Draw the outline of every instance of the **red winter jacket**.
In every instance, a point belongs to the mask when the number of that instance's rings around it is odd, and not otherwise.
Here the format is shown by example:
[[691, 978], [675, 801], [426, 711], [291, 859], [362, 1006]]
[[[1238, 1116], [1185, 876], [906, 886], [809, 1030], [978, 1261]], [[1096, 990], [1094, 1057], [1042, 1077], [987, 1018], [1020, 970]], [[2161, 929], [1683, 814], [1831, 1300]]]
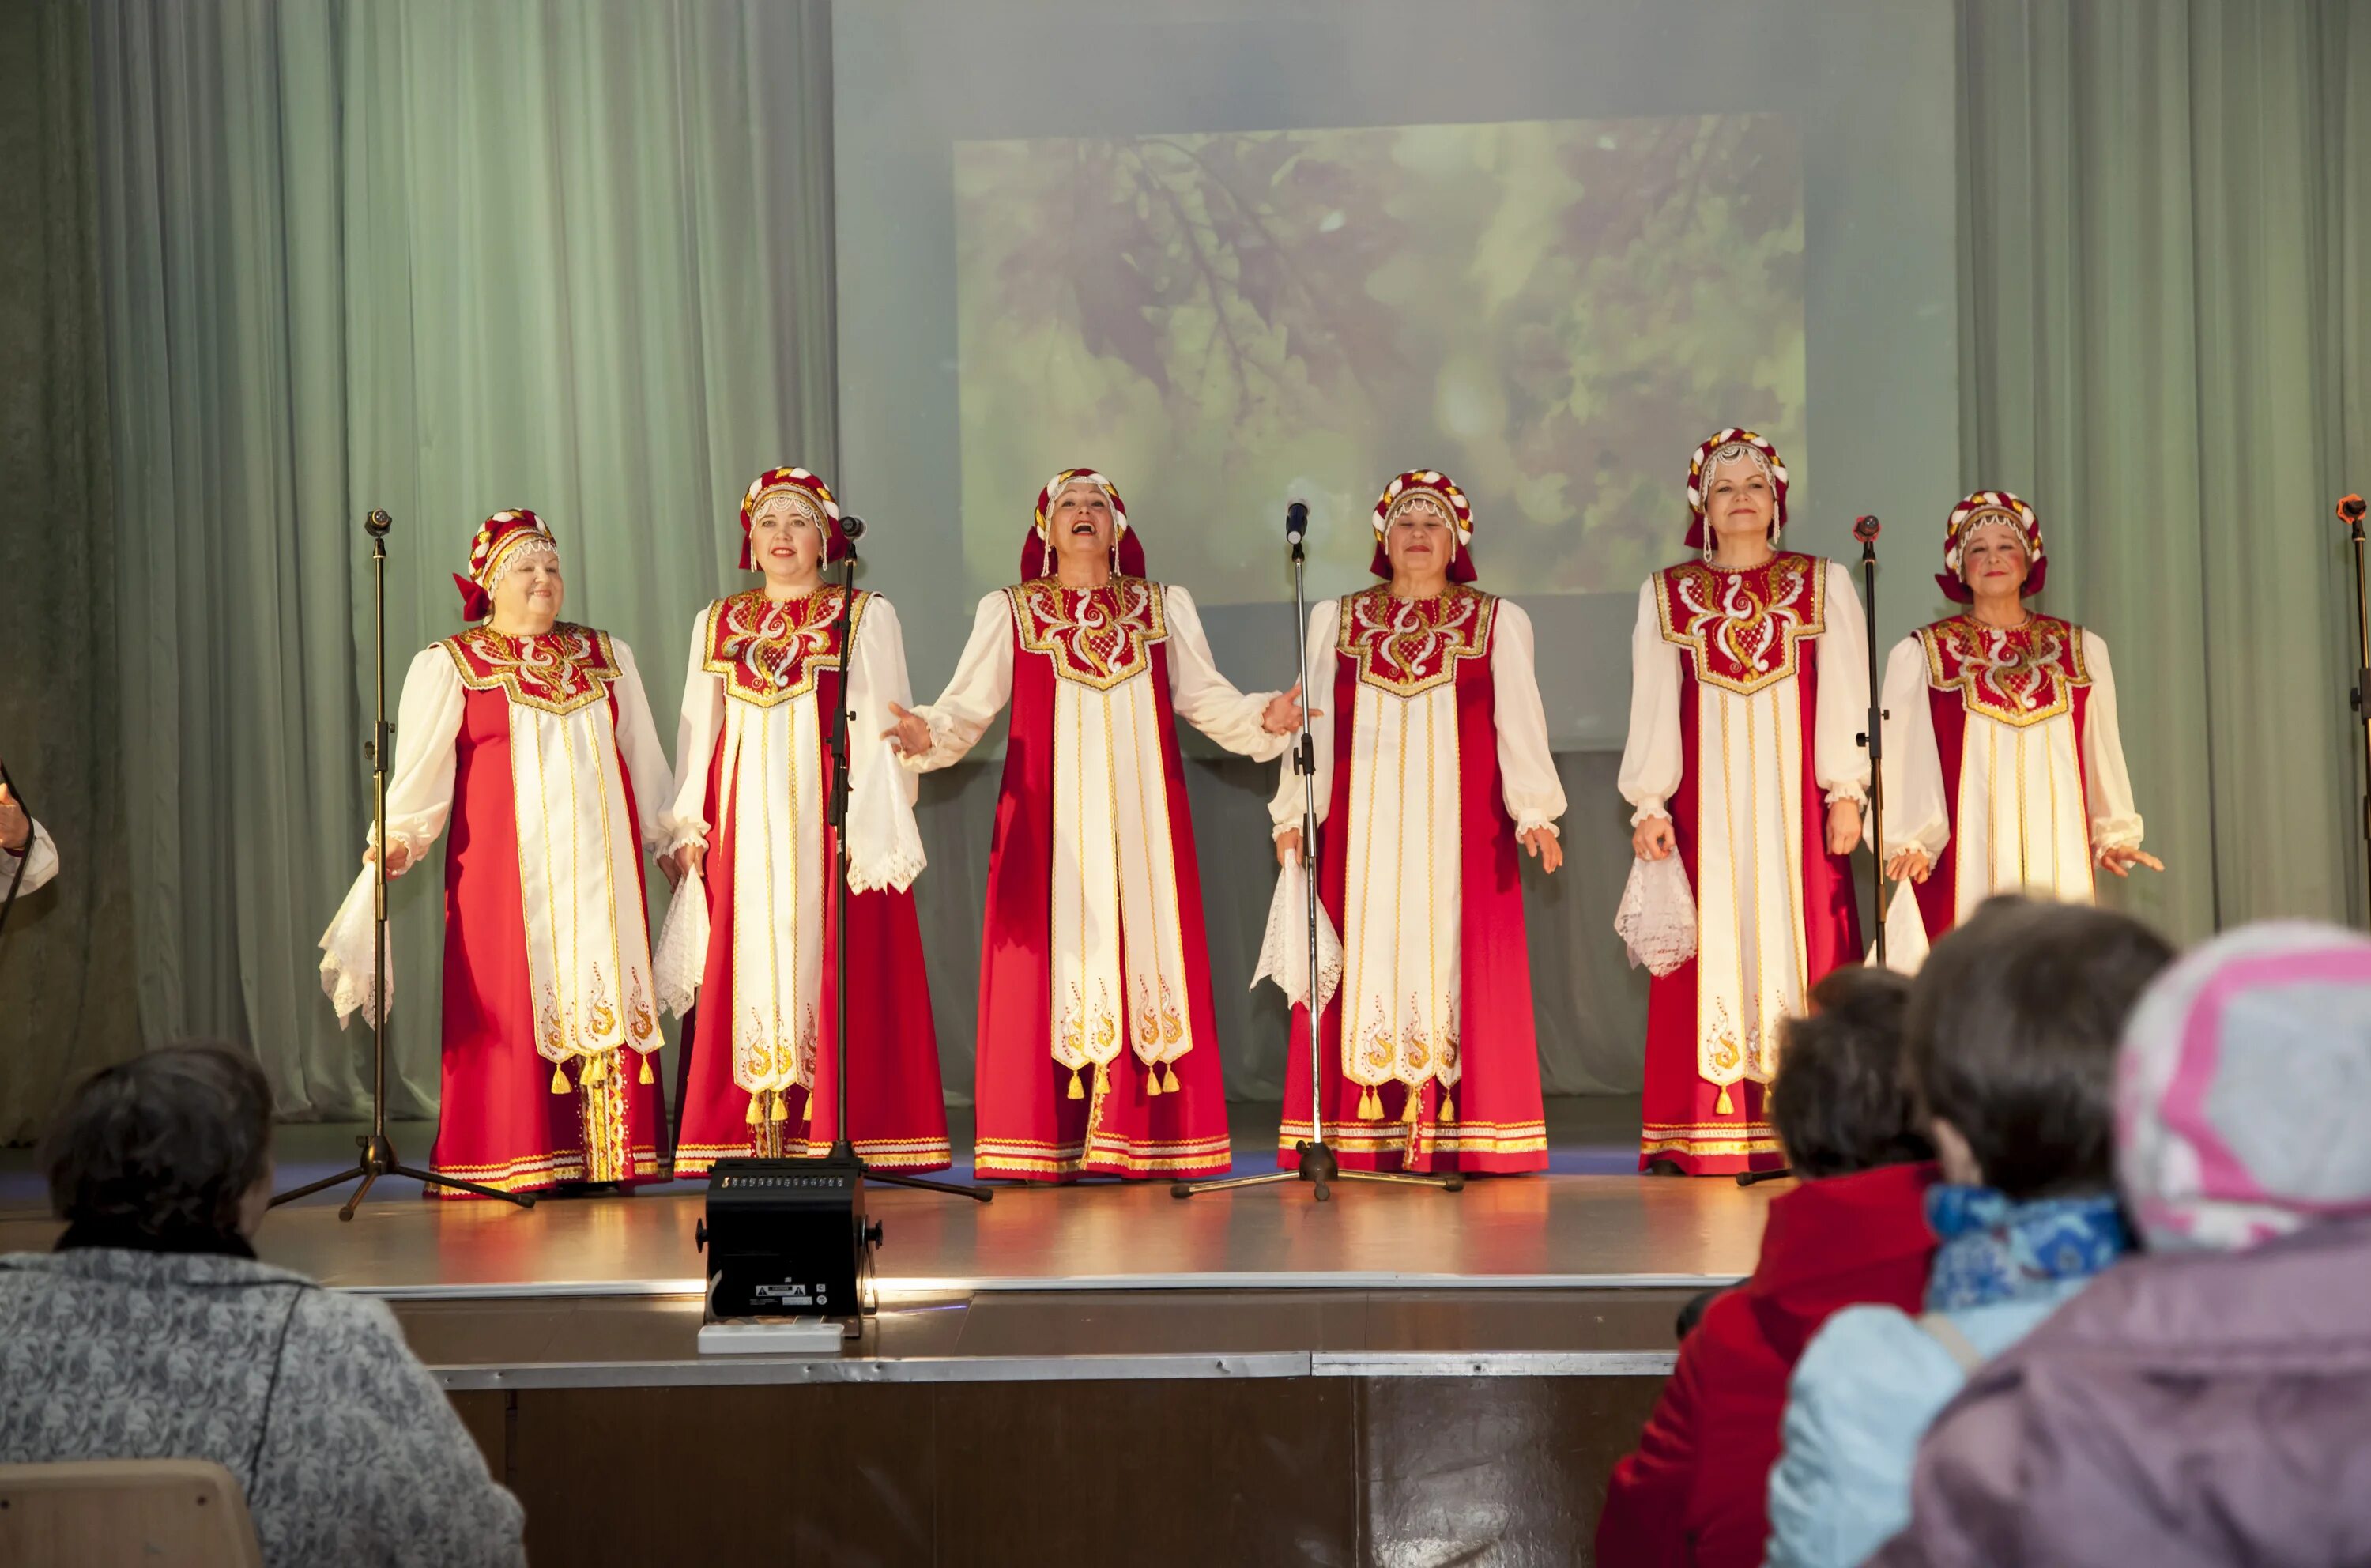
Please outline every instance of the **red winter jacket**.
[[1923, 1193], [1937, 1178], [1933, 1165], [1902, 1165], [1807, 1182], [1771, 1202], [1756, 1272], [1741, 1287], [1716, 1299], [1681, 1348], [1676, 1367], [1634, 1451], [1614, 1470], [1597, 1533], [1595, 1562], [1608, 1568], [1755, 1568], [1764, 1556], [1767, 1478], [1781, 1451], [1780, 1430], [1791, 1370], [1810, 1339], [1833, 1311], [1858, 1303], [1890, 1304], [1911, 1313], [1921, 1309], [1935, 1239], [1925, 1220]]

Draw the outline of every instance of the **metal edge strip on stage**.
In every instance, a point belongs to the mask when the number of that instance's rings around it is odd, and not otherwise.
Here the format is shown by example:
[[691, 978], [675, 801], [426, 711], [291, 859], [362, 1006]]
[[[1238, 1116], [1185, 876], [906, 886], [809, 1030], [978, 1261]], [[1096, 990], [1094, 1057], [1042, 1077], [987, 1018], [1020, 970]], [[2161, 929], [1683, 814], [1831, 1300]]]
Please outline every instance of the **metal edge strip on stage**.
[[[1011, 1292], [1211, 1290], [1394, 1290], [1699, 1289], [1726, 1287], [1741, 1282], [1737, 1274], [1461, 1274], [1377, 1272], [1153, 1274], [1081, 1275], [879, 1278], [876, 1286], [884, 1301]], [[389, 1286], [345, 1285], [324, 1279], [332, 1288], [388, 1300], [465, 1300], [609, 1297], [699, 1297], [705, 1284], [697, 1278], [630, 1280], [407, 1284]]]
[[740, 1355], [660, 1361], [538, 1363], [509, 1366], [433, 1366], [440, 1385], [448, 1391], [827, 1384], [909, 1384], [1238, 1378], [1459, 1377], [1664, 1377], [1677, 1360], [1673, 1352], [1606, 1351], [1293, 1352], [1236, 1354], [1146, 1354], [1056, 1356], [780, 1357]]

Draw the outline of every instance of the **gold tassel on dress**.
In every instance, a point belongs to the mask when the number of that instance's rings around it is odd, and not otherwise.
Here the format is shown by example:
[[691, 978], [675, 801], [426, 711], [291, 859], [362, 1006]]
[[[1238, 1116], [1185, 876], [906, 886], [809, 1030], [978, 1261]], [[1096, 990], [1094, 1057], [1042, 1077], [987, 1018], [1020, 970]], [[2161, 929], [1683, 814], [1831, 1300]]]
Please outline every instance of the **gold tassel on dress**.
[[1382, 1119], [1379, 1093], [1373, 1086], [1367, 1086], [1362, 1089], [1358, 1113], [1360, 1119], [1372, 1121]]
[[1080, 1072], [1074, 1067], [1070, 1076], [1067, 1096], [1070, 1100], [1078, 1100], [1085, 1098]]
[[640, 1085], [648, 1086], [653, 1083], [654, 1079], [648, 1054], [641, 1054], [641, 1057], [638, 1081]]
[[1720, 1088], [1715, 1109], [1717, 1113], [1725, 1115], [1732, 1113], [1733, 1108], [1731, 1098], [1727, 1086], [1723, 1084]]
[[1166, 1064], [1166, 1079], [1163, 1091], [1174, 1094], [1180, 1090], [1180, 1085], [1174, 1072], [1174, 1062]]
[[746, 1124], [758, 1127], [764, 1121], [763, 1101], [765, 1091], [758, 1090], [751, 1094], [745, 1118]]
[[1418, 1123], [1421, 1095], [1421, 1086], [1408, 1086], [1401, 1118], [1402, 1124], [1413, 1125]]
[[550, 1085], [550, 1093], [565, 1095], [571, 1091], [563, 1063], [555, 1062], [553, 1075]]
[[771, 1093], [768, 1119], [769, 1123], [785, 1123], [789, 1120], [787, 1110], [781, 1091], [776, 1090]]
[[814, 1121], [815, 1098], [813, 1086], [809, 1084], [803, 1106], [802, 1125], [811, 1126]]
[[1453, 1096], [1453, 1090], [1444, 1088], [1438, 1119], [1443, 1122], [1453, 1122], [1458, 1119]]
[[1163, 1091], [1160, 1062], [1149, 1064], [1146, 1078], [1146, 1091], [1148, 1096], [1160, 1096]]

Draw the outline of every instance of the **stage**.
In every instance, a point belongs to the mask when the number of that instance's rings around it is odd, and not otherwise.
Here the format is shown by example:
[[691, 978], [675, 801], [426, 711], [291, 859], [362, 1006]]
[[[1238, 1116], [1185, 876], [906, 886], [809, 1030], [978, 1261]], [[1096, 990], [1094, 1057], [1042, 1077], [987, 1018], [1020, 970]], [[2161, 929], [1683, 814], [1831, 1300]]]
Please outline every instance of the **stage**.
[[[1144, 1532], [1143, 1562], [1440, 1562], [1477, 1548], [1519, 1549], [1489, 1560], [1581, 1562], [1609, 1466], [1629, 1446], [1673, 1355], [1673, 1315], [1691, 1295], [1751, 1271], [1770, 1196], [1786, 1186], [1589, 1172], [1628, 1158], [1635, 1101], [1551, 1101], [1552, 1172], [1470, 1181], [1463, 1192], [1344, 1182], [1323, 1205], [1299, 1182], [1177, 1201], [1163, 1183], [999, 1188], [989, 1205], [885, 1187], [867, 1188], [867, 1212], [883, 1224], [877, 1315], [834, 1355], [700, 1355], [701, 1189], [687, 1182], [630, 1197], [543, 1201], [531, 1210], [376, 1192], [350, 1225], [336, 1218], [340, 1192], [273, 1212], [258, 1240], [260, 1254], [332, 1286], [385, 1298], [488, 1455], [527, 1503], [537, 1560], [652, 1561], [780, 1546], [778, 1561], [1040, 1562], [1057, 1549], [1109, 1550], [1115, 1531]], [[648, 1468], [673, 1491], [717, 1482], [771, 1514], [784, 1537], [730, 1509], [685, 1508], [644, 1489], [591, 1489], [584, 1466], [596, 1453]], [[45, 1248], [57, 1228], [26, 1210], [22, 1160], [1, 1178], [0, 1248]], [[345, 1129], [286, 1128], [282, 1135], [283, 1180], [327, 1172]], [[1270, 1147], [1275, 1106], [1234, 1106], [1238, 1173]], [[839, 1478], [787, 1517], [779, 1481], [803, 1467]], [[395, 1129], [403, 1151], [426, 1153], [427, 1127]]]

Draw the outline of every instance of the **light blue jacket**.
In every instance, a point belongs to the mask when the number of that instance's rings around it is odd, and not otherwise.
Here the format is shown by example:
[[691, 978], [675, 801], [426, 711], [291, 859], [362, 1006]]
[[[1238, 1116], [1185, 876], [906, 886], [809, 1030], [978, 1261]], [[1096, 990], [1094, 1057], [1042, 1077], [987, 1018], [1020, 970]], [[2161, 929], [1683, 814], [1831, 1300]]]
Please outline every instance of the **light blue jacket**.
[[[1917, 1446], [1927, 1426], [1967, 1380], [1960, 1359], [1914, 1318], [1889, 1306], [1856, 1306], [1834, 1314], [1810, 1341], [1793, 1373], [1782, 1429], [1783, 1453], [1769, 1480], [1768, 1512], [1772, 1532], [1765, 1550], [1765, 1568], [1854, 1568], [1910, 1522], [1910, 1482]], [[1986, 1360], [2013, 1345], [2089, 1282], [2088, 1277], [2060, 1281], [2033, 1296], [1941, 1313]]]

